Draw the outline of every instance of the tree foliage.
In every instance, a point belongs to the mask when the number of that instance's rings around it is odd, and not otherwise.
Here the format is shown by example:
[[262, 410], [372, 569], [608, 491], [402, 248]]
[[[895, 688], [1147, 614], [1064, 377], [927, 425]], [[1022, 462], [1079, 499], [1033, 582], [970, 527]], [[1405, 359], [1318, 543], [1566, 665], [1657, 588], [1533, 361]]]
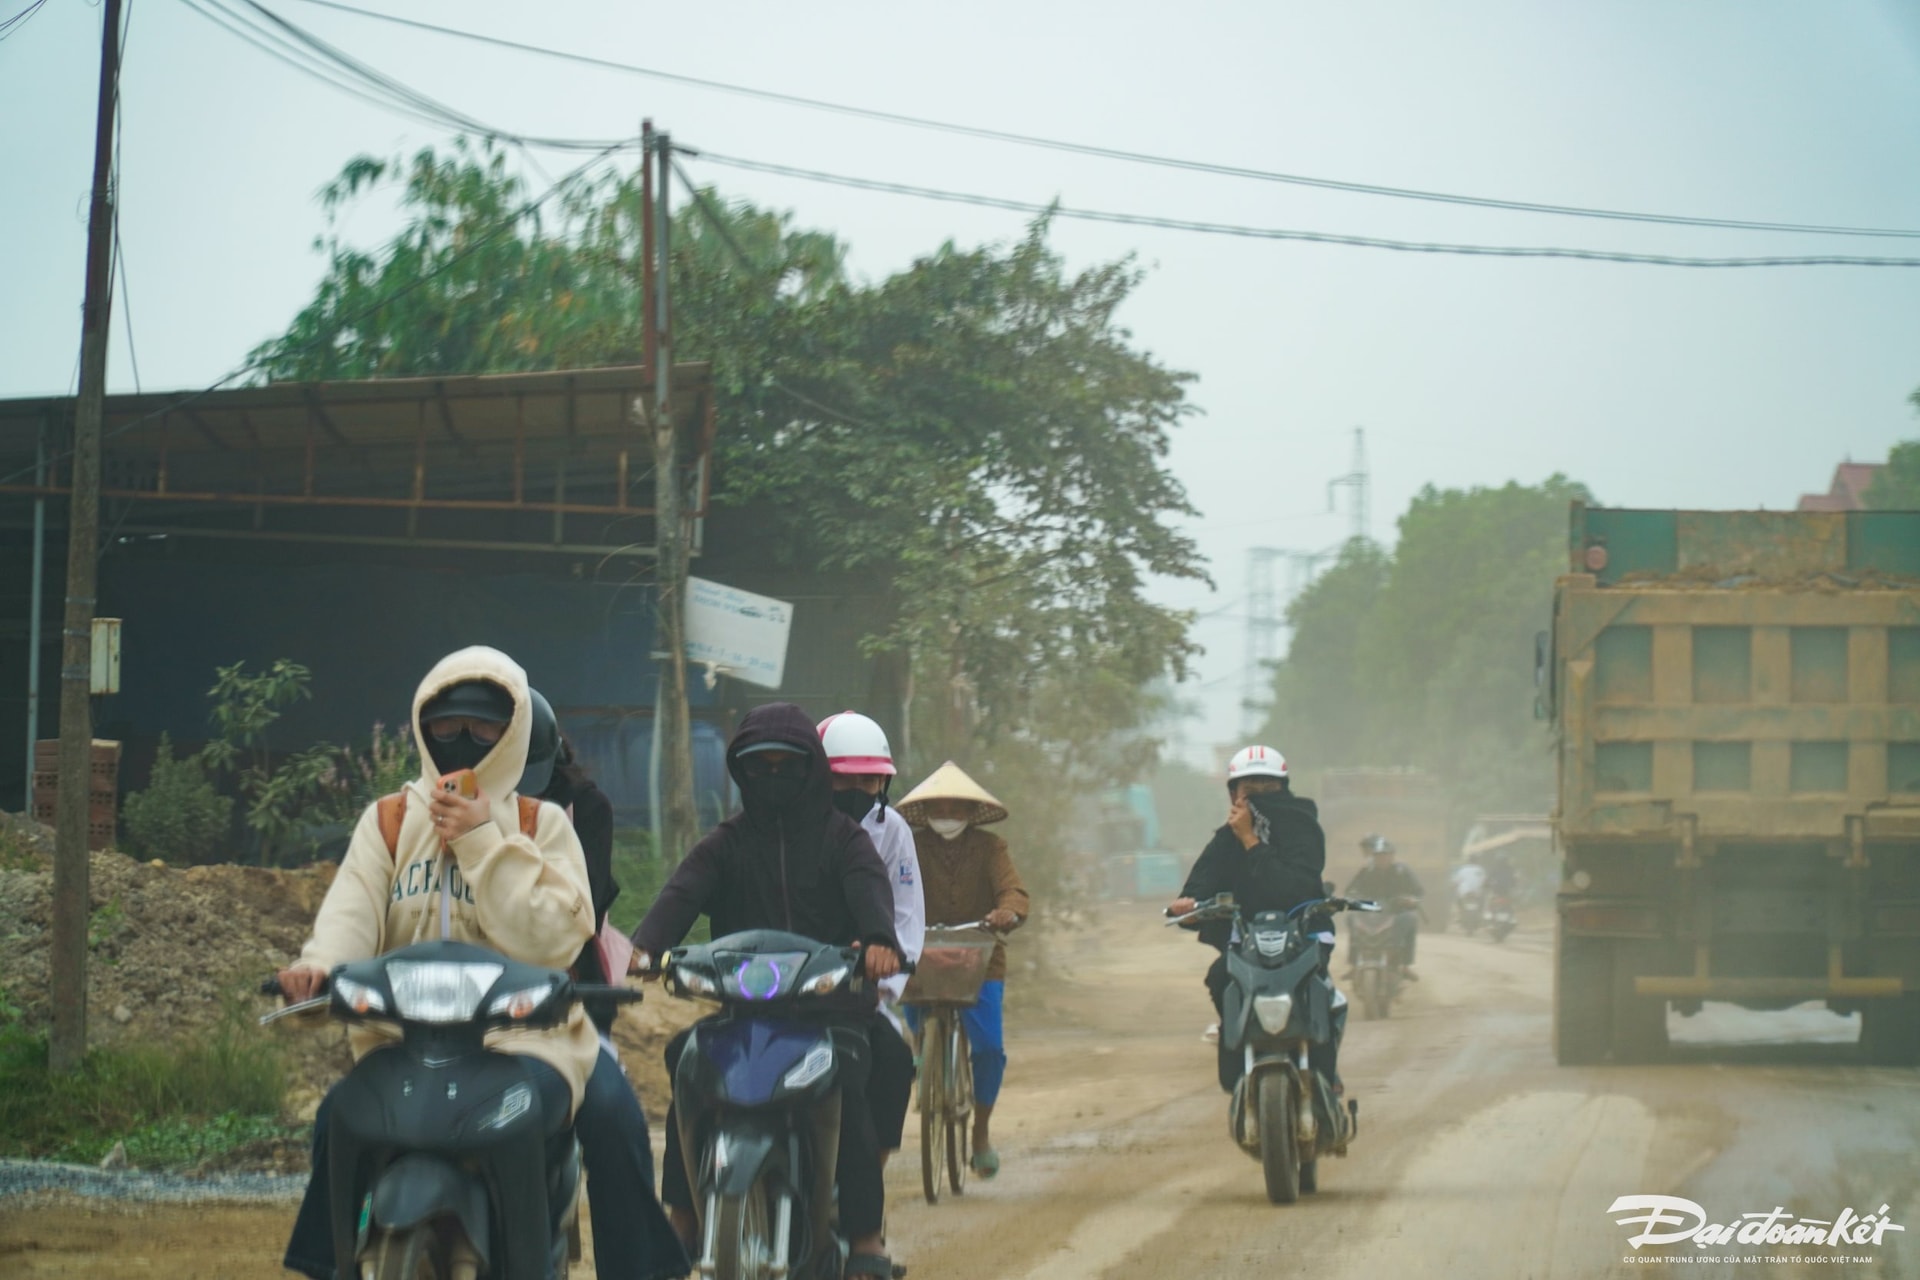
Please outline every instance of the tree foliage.
[[[1863, 497], [1866, 506], [1877, 509], [1920, 510], [1920, 440], [1897, 443], [1891, 450], [1886, 464], [1878, 471]], [[1920, 393], [1916, 393], [1916, 404], [1920, 404]]]
[[1391, 556], [1369, 544], [1355, 542], [1288, 610], [1294, 637], [1287, 657], [1275, 669], [1272, 709], [1262, 734], [1310, 773], [1324, 767], [1413, 765], [1428, 769], [1446, 784], [1461, 815], [1495, 810], [1542, 811], [1551, 803], [1552, 774], [1546, 734], [1533, 718], [1532, 651], [1534, 634], [1550, 625], [1553, 582], [1564, 569], [1567, 505], [1588, 496], [1584, 487], [1557, 475], [1536, 486], [1422, 491], [1399, 521], [1399, 541]]
[[[1141, 277], [1127, 260], [1072, 272], [1049, 245], [1045, 218], [1012, 244], [964, 250], [948, 243], [878, 283], [853, 282], [833, 236], [793, 228], [786, 216], [723, 201], [710, 191], [676, 207], [672, 262], [675, 358], [712, 360], [721, 394], [714, 500], [771, 513], [769, 548], [793, 566], [867, 574], [895, 600], [895, 624], [866, 645], [910, 658], [917, 693], [915, 733], [933, 760], [992, 743], [1010, 758], [1030, 752], [1053, 759], [1141, 722], [1155, 677], [1181, 674], [1191, 652], [1186, 617], [1146, 598], [1149, 577], [1202, 577], [1197, 548], [1166, 523], [1192, 509], [1164, 465], [1170, 435], [1189, 411], [1186, 376], [1137, 351], [1116, 316]], [[535, 211], [497, 152], [463, 145], [446, 154], [425, 150], [408, 162], [354, 159], [322, 196], [334, 216], [380, 184], [397, 184], [409, 225], [379, 253], [323, 238], [329, 268], [311, 304], [255, 355], [270, 378], [299, 379], [493, 372], [631, 363], [641, 355], [638, 194], [633, 174], [579, 184]]]

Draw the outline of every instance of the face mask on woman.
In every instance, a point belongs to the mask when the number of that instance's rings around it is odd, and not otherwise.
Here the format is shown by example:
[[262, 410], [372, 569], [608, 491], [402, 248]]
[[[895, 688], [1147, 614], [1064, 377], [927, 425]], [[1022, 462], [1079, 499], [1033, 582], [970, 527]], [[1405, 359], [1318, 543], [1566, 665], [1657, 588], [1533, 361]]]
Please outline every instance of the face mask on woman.
[[970, 824], [964, 819], [930, 818], [927, 823], [932, 830], [943, 838], [950, 841], [958, 838]]

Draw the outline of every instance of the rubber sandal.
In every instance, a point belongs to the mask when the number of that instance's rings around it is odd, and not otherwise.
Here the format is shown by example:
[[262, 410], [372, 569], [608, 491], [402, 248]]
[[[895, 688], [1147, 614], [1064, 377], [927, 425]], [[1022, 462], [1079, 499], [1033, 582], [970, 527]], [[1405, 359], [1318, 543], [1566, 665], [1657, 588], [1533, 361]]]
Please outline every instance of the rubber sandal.
[[849, 1280], [858, 1277], [879, 1277], [885, 1280], [892, 1280], [896, 1274], [896, 1268], [890, 1257], [885, 1254], [857, 1253], [848, 1255], [842, 1274]]
[[971, 1157], [970, 1166], [973, 1172], [983, 1180], [992, 1180], [1000, 1170], [1000, 1159], [996, 1149], [989, 1147], [976, 1150]]

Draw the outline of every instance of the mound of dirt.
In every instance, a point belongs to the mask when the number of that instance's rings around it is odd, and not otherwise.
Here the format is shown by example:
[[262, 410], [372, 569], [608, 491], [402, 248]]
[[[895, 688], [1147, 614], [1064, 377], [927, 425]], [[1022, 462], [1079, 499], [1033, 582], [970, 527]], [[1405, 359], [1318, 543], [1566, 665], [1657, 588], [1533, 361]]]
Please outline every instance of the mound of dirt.
[[[255, 992], [261, 979], [296, 958], [337, 867], [332, 862], [292, 871], [212, 864], [179, 869], [110, 851], [92, 854], [89, 886], [92, 912], [88, 974], [89, 1044], [99, 1046], [201, 1035], [225, 1018], [267, 1012], [273, 1005]], [[51, 1019], [48, 960], [51, 919], [53, 832], [15, 815], [0, 814], [0, 1001], [22, 1009], [27, 1026], [39, 1030]], [[664, 1114], [668, 1088], [661, 1056], [665, 1041], [701, 1011], [651, 990], [647, 1003], [624, 1010], [613, 1032], [630, 1075], [656, 1124]], [[322, 1021], [301, 1026], [287, 1021], [257, 1033], [287, 1053], [292, 1070], [286, 1112], [297, 1119], [309, 1118], [323, 1093], [351, 1064], [342, 1027]], [[282, 1164], [289, 1154], [276, 1151], [267, 1163]]]
[[[263, 1012], [271, 1006], [254, 992], [260, 980], [295, 957], [336, 869], [331, 862], [292, 872], [218, 864], [179, 869], [107, 851], [91, 855], [88, 987], [88, 1044], [158, 1041], [201, 1034], [225, 1018]], [[0, 863], [0, 989], [35, 1030], [51, 1019], [48, 954], [51, 938], [52, 832], [44, 827], [10, 815], [0, 833], [12, 856]], [[295, 1079], [307, 1085], [335, 1076], [346, 1063], [343, 1035], [331, 1030], [280, 1038], [292, 1055]]]

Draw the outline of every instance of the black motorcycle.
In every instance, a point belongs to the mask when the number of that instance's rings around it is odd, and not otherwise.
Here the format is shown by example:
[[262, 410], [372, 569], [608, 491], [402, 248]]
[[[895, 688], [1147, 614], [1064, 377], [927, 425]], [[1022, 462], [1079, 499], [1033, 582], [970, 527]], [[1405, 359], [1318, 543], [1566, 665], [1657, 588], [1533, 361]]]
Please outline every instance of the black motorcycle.
[[1309, 1066], [1310, 1047], [1333, 1039], [1336, 991], [1322, 972], [1322, 948], [1314, 935], [1328, 918], [1343, 911], [1378, 912], [1377, 903], [1333, 897], [1301, 904], [1290, 911], [1243, 915], [1229, 895], [1221, 895], [1170, 921], [1187, 928], [1223, 918], [1234, 921], [1234, 938], [1226, 954], [1229, 980], [1222, 999], [1220, 1043], [1224, 1051], [1241, 1053], [1245, 1063], [1230, 1104], [1230, 1132], [1236, 1143], [1262, 1163], [1268, 1197], [1275, 1204], [1288, 1204], [1317, 1189], [1317, 1160], [1323, 1155], [1344, 1156], [1357, 1130], [1357, 1102], [1340, 1103], [1329, 1080]]
[[1418, 910], [1418, 900], [1409, 896], [1394, 899], [1389, 910], [1362, 916], [1353, 921], [1350, 931], [1352, 989], [1366, 1020], [1387, 1018], [1405, 983], [1394, 934], [1398, 915]]
[[[627, 1004], [642, 999], [635, 989], [574, 984], [565, 973], [516, 962], [484, 946], [433, 940], [336, 967], [328, 975], [327, 994], [276, 1010], [260, 1022], [324, 1009], [339, 1021], [392, 1023], [402, 1031], [398, 1050], [369, 1053], [354, 1066], [333, 1095], [328, 1130], [335, 1258], [348, 1260], [339, 1272], [366, 1280], [562, 1280], [580, 1255], [577, 1215], [581, 1160], [570, 1135], [557, 1142], [520, 1058], [486, 1049], [483, 1038], [492, 1028], [551, 1028], [565, 1023], [575, 1003], [586, 998]], [[277, 979], [267, 979], [262, 993], [281, 994]]]
[[1489, 935], [1497, 944], [1504, 941], [1516, 927], [1517, 919], [1512, 899], [1506, 893], [1490, 893], [1486, 914], [1486, 924]]
[[682, 1152], [700, 1223], [698, 1275], [706, 1280], [840, 1280], [848, 1245], [836, 1232], [833, 1214], [841, 1107], [866, 1105], [865, 1098], [843, 1098], [838, 1063], [842, 1052], [865, 1053], [864, 1043], [842, 1045], [838, 1038], [861, 1035], [808, 1014], [821, 1000], [862, 989], [861, 953], [781, 931], [753, 930], [670, 951], [662, 959], [669, 994], [719, 1004], [720, 1015], [696, 1024], [674, 1071], [673, 1090]]

